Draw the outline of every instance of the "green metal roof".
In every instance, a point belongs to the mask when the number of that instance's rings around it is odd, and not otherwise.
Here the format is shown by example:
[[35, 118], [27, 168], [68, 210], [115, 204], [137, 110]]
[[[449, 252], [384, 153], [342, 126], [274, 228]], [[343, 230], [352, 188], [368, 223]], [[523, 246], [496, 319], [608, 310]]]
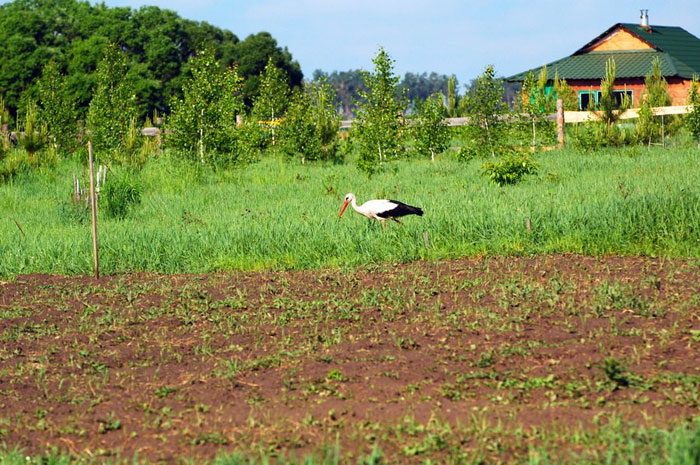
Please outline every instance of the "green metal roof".
[[[602, 79], [605, 75], [606, 62], [612, 57], [616, 62], [616, 78], [644, 77], [651, 71], [653, 59], [657, 56], [660, 60], [663, 76], [673, 76], [678, 74], [673, 61], [667, 53], [650, 50], [646, 51], [602, 52], [594, 52], [578, 55], [573, 55], [547, 64], [548, 79], [553, 79], [557, 71], [559, 78], [568, 79]], [[535, 68], [507, 78], [508, 81], [523, 81], [529, 71], [533, 71], [537, 77], [541, 68]]]
[[[560, 78], [567, 79], [602, 79], [605, 74], [605, 64], [609, 58], [614, 58], [616, 63], [616, 73], [618, 78], [644, 77], [650, 72], [652, 60], [656, 57], [660, 59], [663, 75], [667, 77], [676, 76], [690, 79], [695, 74], [700, 74], [700, 40], [680, 27], [654, 26], [647, 28], [635, 24], [617, 23], [570, 56], [547, 64], [548, 78], [553, 79], [556, 70]], [[654, 48], [647, 50], [585, 52], [589, 47], [620, 26]], [[532, 71], [537, 75], [541, 66], [506, 78], [507, 81], [523, 81], [528, 72]]]

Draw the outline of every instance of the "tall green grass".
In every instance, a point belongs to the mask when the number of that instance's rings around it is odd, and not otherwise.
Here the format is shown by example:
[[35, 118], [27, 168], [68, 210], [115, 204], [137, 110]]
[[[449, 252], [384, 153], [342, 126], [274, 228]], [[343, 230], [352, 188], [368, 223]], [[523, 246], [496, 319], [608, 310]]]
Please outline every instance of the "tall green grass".
[[[697, 149], [636, 147], [587, 153], [570, 150], [547, 152], [539, 155], [540, 172], [515, 186], [498, 187], [481, 175], [481, 159], [462, 164], [445, 156], [434, 163], [427, 161], [406, 161], [389, 164], [384, 171], [367, 180], [352, 164], [294, 164], [274, 158], [225, 172], [215, 172], [165, 157], [153, 159], [135, 176], [142, 189], [142, 202], [123, 221], [100, 216], [99, 233], [101, 270], [105, 273], [148, 271], [168, 273], [247, 269], [332, 267], [454, 257], [478, 254], [533, 254], [544, 253], [635, 254], [700, 258], [700, 153]], [[73, 162], [64, 162], [54, 171], [28, 174], [0, 186], [0, 276], [10, 276], [34, 272], [69, 274], [90, 274], [92, 263], [89, 221], [80, 222], [70, 203], [72, 172], [87, 180], [84, 168]], [[425, 216], [406, 218], [403, 227], [389, 223], [386, 230], [351, 211], [339, 220], [337, 216], [345, 193], [354, 191], [360, 203], [371, 198], [392, 198], [424, 208]]]

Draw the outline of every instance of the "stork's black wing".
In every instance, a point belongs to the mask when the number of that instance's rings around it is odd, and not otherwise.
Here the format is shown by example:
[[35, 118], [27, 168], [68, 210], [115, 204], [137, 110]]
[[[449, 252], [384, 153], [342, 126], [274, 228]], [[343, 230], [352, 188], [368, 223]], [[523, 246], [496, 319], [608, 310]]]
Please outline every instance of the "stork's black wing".
[[423, 210], [418, 207], [408, 205], [399, 201], [393, 200], [389, 201], [397, 205], [393, 209], [382, 212], [376, 215], [382, 218], [396, 218], [408, 215], [414, 214], [419, 216], [423, 216]]

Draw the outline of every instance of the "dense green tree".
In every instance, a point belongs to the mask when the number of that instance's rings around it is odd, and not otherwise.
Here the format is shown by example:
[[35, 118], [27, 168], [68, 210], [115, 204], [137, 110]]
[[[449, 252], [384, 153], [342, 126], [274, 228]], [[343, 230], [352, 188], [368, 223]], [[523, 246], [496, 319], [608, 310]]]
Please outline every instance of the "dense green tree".
[[458, 85], [456, 76], [452, 75], [448, 80], [447, 88], [446, 103], [446, 109], [448, 117], [453, 117], [457, 116], [458, 95], [457, 90]]
[[666, 106], [671, 104], [671, 98], [668, 92], [668, 85], [662, 73], [660, 59], [656, 56], [652, 62], [652, 68], [645, 78], [645, 87], [640, 98], [639, 116], [636, 123], [637, 135], [642, 142], [649, 144], [661, 138], [661, 125], [654, 114], [653, 107]]
[[112, 8], [100, 3], [93, 5], [83, 0], [15, 0], [0, 6], [0, 85], [5, 95], [7, 105], [12, 115], [16, 115], [22, 94], [27, 93], [26, 101], [38, 99], [36, 83], [45, 64], [52, 60], [56, 62], [59, 70], [66, 75], [66, 91], [75, 102], [79, 118], [84, 118], [96, 85], [96, 72], [105, 44], [114, 42], [126, 54], [128, 67], [127, 78], [131, 81], [139, 103], [139, 116], [143, 118], [154, 110], [166, 112], [173, 97], [181, 97], [183, 80], [190, 76], [187, 62], [199, 49], [212, 48], [222, 69], [240, 61], [240, 74], [246, 78], [246, 98], [249, 103], [257, 93], [258, 77], [270, 57], [274, 57], [275, 65], [287, 72], [290, 86], [300, 86], [303, 77], [298, 63], [292, 60], [289, 50], [279, 47], [269, 33], [254, 34], [241, 43], [234, 33], [205, 23], [186, 20], [171, 11], [149, 6], [135, 10], [127, 7]]
[[448, 83], [450, 78], [445, 75], [440, 75], [434, 72], [420, 74], [407, 72], [403, 77], [398, 86], [400, 91], [404, 94], [414, 108], [420, 102], [425, 100], [435, 93], [446, 95], [448, 91]]
[[373, 61], [375, 67], [373, 72], [363, 72], [363, 78], [368, 91], [360, 91], [361, 100], [357, 102], [358, 109], [357, 116], [353, 128], [360, 146], [360, 154], [357, 160], [357, 165], [360, 170], [370, 175], [374, 172], [381, 163], [399, 157], [403, 149], [401, 131], [404, 124], [403, 114], [407, 105], [405, 97], [398, 92], [399, 77], [394, 74], [393, 67], [394, 62], [383, 48], [380, 48]]
[[96, 89], [90, 104], [87, 117], [87, 128], [91, 133], [90, 137], [97, 150], [114, 150], [125, 146], [130, 125], [137, 115], [136, 97], [130, 81], [126, 78], [128, 71], [127, 57], [116, 45], [112, 44], [105, 46], [104, 57], [98, 65], [96, 76], [97, 82]]
[[366, 92], [367, 90], [363, 78], [362, 70], [338, 71], [334, 71], [329, 74], [317, 69], [313, 75], [314, 82], [320, 79], [326, 79], [335, 90], [336, 98], [336, 104], [344, 119], [350, 119], [354, 116], [356, 108], [356, 103], [360, 98], [360, 92]]
[[652, 67], [650, 72], [645, 76], [645, 88], [641, 98], [647, 100], [652, 107], [666, 106], [671, 105], [671, 98], [668, 92], [668, 84], [663, 75], [660, 61], [658, 57], [655, 57], [652, 61]]
[[554, 123], [546, 119], [548, 115], [556, 111], [556, 102], [554, 92], [547, 93], [547, 68], [543, 65], [537, 78], [532, 70], [527, 74], [522, 87], [522, 96], [517, 107], [520, 112], [525, 118], [531, 129], [531, 133], [532, 137], [531, 144], [533, 148], [537, 146], [537, 131], [538, 127], [545, 130], [552, 129]]
[[274, 38], [268, 32], [261, 32], [249, 36], [238, 44], [235, 50], [234, 58], [238, 65], [238, 72], [244, 79], [243, 95], [246, 105], [250, 107], [253, 101], [259, 94], [259, 88], [261, 84], [262, 74], [270, 61], [275, 67], [284, 72], [288, 88], [301, 87], [303, 76], [299, 63], [292, 60], [291, 53], [285, 48], [280, 48]]
[[449, 129], [444, 119], [447, 115], [447, 110], [443, 103], [444, 94], [437, 92], [419, 103], [415, 114], [412, 119], [412, 124], [411, 128], [414, 138], [416, 149], [419, 153], [430, 157], [431, 161], [435, 162], [435, 155], [441, 153], [448, 148], [450, 139]]
[[302, 163], [308, 160], [314, 160], [333, 159], [336, 154], [338, 134], [340, 119], [334, 105], [335, 97], [333, 87], [321, 77], [319, 80], [305, 86], [304, 90], [295, 90], [292, 97], [289, 107], [280, 127], [280, 135], [282, 150], [288, 157], [300, 159]]
[[578, 98], [574, 89], [569, 85], [565, 79], [560, 79], [557, 71], [555, 71], [554, 82], [554, 91], [556, 98], [563, 100], [564, 111], [574, 111], [578, 110]]
[[289, 104], [290, 90], [285, 72], [275, 65], [272, 57], [270, 57], [261, 77], [257, 96], [254, 101], [253, 115], [264, 127], [268, 128], [272, 143], [275, 144], [275, 129], [279, 124]]
[[166, 128], [172, 133], [166, 139], [167, 144], [193, 159], [197, 159], [203, 163], [226, 164], [241, 161], [242, 155], [237, 136], [236, 116], [243, 111], [242, 83], [235, 67], [223, 70], [216, 59], [214, 51], [210, 49], [201, 52], [191, 59], [189, 65], [192, 77], [186, 80], [183, 87], [183, 99], [175, 98], [172, 104], [173, 111]]
[[43, 69], [42, 76], [37, 84], [40, 105], [39, 120], [46, 125], [49, 136], [49, 140], [65, 153], [73, 151], [77, 143], [78, 128], [75, 116], [75, 104], [67, 90], [67, 85], [65, 77], [60, 71], [56, 62], [52, 60]]
[[504, 117], [508, 111], [507, 106], [503, 100], [503, 84], [501, 79], [496, 78], [494, 66], [488, 65], [484, 71], [474, 82], [469, 91], [462, 100], [465, 113], [471, 120], [470, 124], [465, 127], [469, 146], [473, 153], [479, 156], [489, 154], [495, 157], [498, 149], [502, 145], [507, 133], [507, 123]]

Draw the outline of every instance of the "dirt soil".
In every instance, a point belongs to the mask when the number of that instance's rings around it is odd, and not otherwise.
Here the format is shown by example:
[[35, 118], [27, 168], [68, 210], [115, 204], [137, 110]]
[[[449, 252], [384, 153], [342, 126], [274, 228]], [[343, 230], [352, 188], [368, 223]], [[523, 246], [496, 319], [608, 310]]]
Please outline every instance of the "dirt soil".
[[570, 432], [595, 430], [612, 422], [629, 422], [641, 426], [670, 427], [698, 416], [700, 405], [700, 263], [686, 260], [560, 255], [529, 258], [478, 258], [330, 271], [221, 273], [208, 275], [121, 275], [99, 278], [26, 275], [0, 284], [0, 442], [34, 455], [55, 449], [78, 456], [144, 459], [172, 463], [189, 458], [199, 461], [235, 451], [299, 457], [337, 444], [351, 464], [378, 445], [389, 463], [417, 463], [460, 458], [510, 461], [527, 456], [529, 448], [546, 443], [561, 451], [580, 452]]

